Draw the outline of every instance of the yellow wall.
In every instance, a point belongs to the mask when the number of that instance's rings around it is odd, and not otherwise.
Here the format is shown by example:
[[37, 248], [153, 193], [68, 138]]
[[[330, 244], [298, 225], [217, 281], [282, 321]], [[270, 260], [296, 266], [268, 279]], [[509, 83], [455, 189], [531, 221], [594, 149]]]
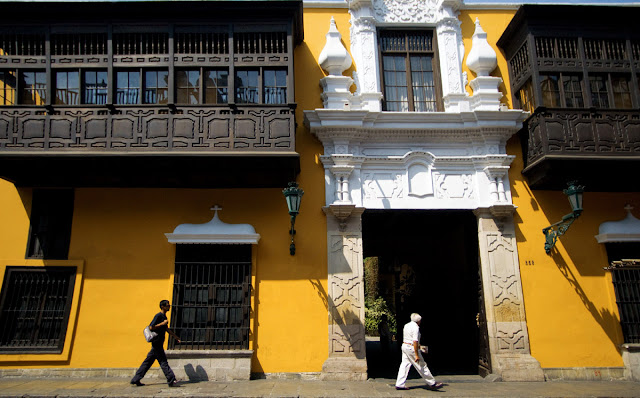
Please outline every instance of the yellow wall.
[[[518, 208], [514, 216], [526, 315], [532, 355], [540, 362], [543, 368], [562, 367], [591, 367], [624, 366], [616, 346], [623, 342], [610, 274], [602, 269], [608, 265], [605, 248], [594, 239], [602, 222], [623, 219], [626, 214], [623, 208], [627, 202], [640, 205], [640, 193], [591, 193], [588, 186], [584, 198], [584, 213], [571, 227], [567, 235], [561, 237], [551, 255], [545, 254], [543, 228], [559, 220], [571, 210], [566, 196], [560, 191], [531, 191], [521, 173], [523, 165], [520, 141], [515, 136], [508, 142], [507, 153], [517, 156], [509, 171], [513, 203]], [[503, 79], [500, 89], [504, 96], [501, 101], [512, 107], [507, 61], [496, 44], [516, 10], [473, 10], [460, 13], [466, 54], [470, 51], [475, 19], [479, 18], [481, 26], [488, 35], [487, 39], [498, 55], [498, 65], [492, 75]], [[471, 81], [476, 76], [462, 63]]]
[[[254, 250], [254, 292], [251, 346], [255, 351], [251, 372], [319, 372], [328, 355], [327, 265], [326, 218], [322, 210], [324, 203], [324, 170], [319, 160], [323, 145], [303, 126], [303, 110], [322, 107], [319, 82], [324, 75], [316, 61], [323, 47], [331, 15], [335, 17], [345, 40], [349, 37], [347, 10], [305, 10], [305, 41], [295, 51], [296, 97], [298, 103], [296, 140], [302, 166], [298, 181], [305, 192], [296, 225], [296, 255], [289, 255], [289, 219], [282, 189], [187, 190], [181, 189], [76, 189], [69, 259], [84, 259], [82, 292], [78, 305], [77, 325], [72, 330], [73, 346], [68, 356], [61, 355], [45, 361], [18, 361], [0, 356], [0, 367], [70, 367], [74, 368], [107, 367], [138, 367], [150, 346], [143, 341], [142, 330], [157, 311], [160, 299], [172, 299], [172, 281], [174, 268], [175, 248], [164, 235], [182, 223], [205, 223], [214, 215], [209, 209], [215, 203], [223, 208], [219, 215], [225, 223], [250, 223], [262, 237]], [[28, 234], [31, 191], [26, 189], [22, 196], [12, 184], [0, 180], [0, 215], [4, 218], [0, 230], [0, 259], [24, 262]]]

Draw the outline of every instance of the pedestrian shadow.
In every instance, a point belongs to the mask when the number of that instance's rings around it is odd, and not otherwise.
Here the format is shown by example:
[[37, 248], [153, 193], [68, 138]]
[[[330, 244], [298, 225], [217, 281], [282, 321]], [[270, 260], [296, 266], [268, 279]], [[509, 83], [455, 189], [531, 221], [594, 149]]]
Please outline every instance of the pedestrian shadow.
[[207, 381], [209, 381], [209, 378], [204, 368], [200, 365], [198, 365], [194, 368], [192, 364], [187, 364], [183, 367], [188, 379], [187, 383], [197, 383]]

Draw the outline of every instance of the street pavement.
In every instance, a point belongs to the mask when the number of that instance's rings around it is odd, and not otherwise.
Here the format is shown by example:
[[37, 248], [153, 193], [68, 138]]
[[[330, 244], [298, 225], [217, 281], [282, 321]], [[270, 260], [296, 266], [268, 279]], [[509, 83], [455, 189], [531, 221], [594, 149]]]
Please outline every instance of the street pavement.
[[408, 391], [395, 391], [393, 379], [372, 379], [356, 382], [320, 381], [281, 379], [264, 379], [244, 381], [222, 382], [205, 381], [201, 382], [181, 381], [177, 387], [170, 388], [159, 379], [148, 379], [145, 386], [137, 387], [129, 384], [129, 379], [117, 378], [44, 378], [6, 377], [0, 378], [0, 397], [110, 397], [247, 397], [398, 397], [556, 397], [560, 398], [587, 397], [640, 397], [640, 382], [622, 381], [559, 381], [537, 382], [491, 382], [478, 376], [446, 376], [438, 379], [446, 384], [440, 391], [427, 391], [420, 379], [410, 379], [407, 383]]

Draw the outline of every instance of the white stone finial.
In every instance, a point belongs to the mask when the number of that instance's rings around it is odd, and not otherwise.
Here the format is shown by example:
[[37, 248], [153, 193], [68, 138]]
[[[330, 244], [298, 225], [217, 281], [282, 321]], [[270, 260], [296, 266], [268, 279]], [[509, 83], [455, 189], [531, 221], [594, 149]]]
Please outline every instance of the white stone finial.
[[487, 40], [487, 34], [480, 25], [479, 19], [477, 17], [475, 23], [476, 28], [472, 38], [472, 47], [467, 58], [466, 65], [478, 76], [488, 76], [497, 67], [497, 55], [494, 49], [489, 44]]
[[352, 59], [346, 48], [344, 46], [341, 41], [341, 35], [337, 28], [334, 17], [331, 17], [329, 32], [326, 35], [326, 43], [320, 54], [318, 61], [321, 67], [331, 75], [341, 76], [343, 72], [349, 68], [352, 63]]

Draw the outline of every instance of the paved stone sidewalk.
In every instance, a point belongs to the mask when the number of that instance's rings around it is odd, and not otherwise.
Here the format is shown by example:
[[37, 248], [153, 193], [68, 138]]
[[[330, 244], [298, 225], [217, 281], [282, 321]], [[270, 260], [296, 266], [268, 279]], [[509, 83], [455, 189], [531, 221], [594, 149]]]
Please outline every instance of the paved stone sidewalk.
[[171, 388], [157, 379], [150, 379], [145, 387], [136, 387], [129, 384], [127, 379], [114, 378], [78, 379], [71, 378], [45, 379], [34, 379], [5, 377], [0, 379], [0, 397], [136, 397], [314, 397], [484, 397], [556, 397], [560, 398], [587, 397], [640, 397], [640, 383], [623, 381], [561, 381], [530, 383], [520, 382], [487, 382], [480, 378], [441, 378], [446, 384], [444, 388], [437, 392], [426, 390], [418, 379], [411, 380], [406, 384], [412, 388], [408, 391], [396, 391], [391, 379], [374, 379], [363, 382], [342, 382], [291, 380], [256, 380], [236, 382], [181, 382], [179, 387]]

